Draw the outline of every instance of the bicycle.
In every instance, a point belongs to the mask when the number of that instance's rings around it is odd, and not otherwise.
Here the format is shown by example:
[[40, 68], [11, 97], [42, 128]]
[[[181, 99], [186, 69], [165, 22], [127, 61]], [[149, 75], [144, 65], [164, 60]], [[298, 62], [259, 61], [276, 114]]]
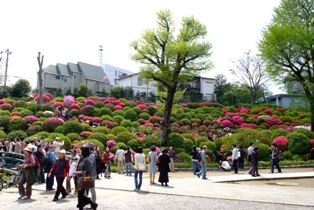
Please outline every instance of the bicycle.
[[[9, 179], [3, 179], [2, 175], [0, 178], [0, 192], [3, 188], [3, 183], [6, 183], [6, 186], [7, 188], [13, 185], [14, 186], [18, 187], [18, 183], [20, 176], [21, 178], [21, 174], [22, 174], [24, 169], [22, 168], [17, 168], [19, 167], [15, 168], [10, 169], [15, 171], [17, 172], [15, 172], [11, 175]], [[1, 172], [4, 172], [4, 166], [2, 165], [0, 165]]]

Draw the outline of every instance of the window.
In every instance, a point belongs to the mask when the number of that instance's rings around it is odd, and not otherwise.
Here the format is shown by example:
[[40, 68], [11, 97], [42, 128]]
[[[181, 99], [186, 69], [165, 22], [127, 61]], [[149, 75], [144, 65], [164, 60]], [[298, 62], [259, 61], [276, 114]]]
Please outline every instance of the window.
[[138, 81], [137, 82], [140, 87], [142, 84], [142, 78], [140, 77], [138, 77]]
[[119, 76], [118, 75], [118, 72], [116, 70], [115, 72], [115, 77]]
[[191, 87], [192, 88], [196, 88], [197, 85], [196, 82], [192, 82], [190, 83]]
[[73, 73], [73, 78], [76, 79], [76, 74]]
[[60, 79], [60, 75], [56, 75], [56, 79], [60, 80], [58, 79]]

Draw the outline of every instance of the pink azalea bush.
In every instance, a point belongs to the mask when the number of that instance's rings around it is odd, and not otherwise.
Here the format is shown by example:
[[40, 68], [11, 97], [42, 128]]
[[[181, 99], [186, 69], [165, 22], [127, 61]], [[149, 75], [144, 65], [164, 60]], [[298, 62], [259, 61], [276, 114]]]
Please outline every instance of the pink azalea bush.
[[187, 107], [187, 104], [186, 103], [182, 103], [181, 102], [180, 107]]
[[274, 145], [275, 143], [276, 145], [279, 149], [285, 150], [287, 148], [288, 144], [289, 143], [287, 138], [284, 136], [279, 136], [277, 137], [273, 140]]
[[257, 125], [256, 124], [248, 123], [242, 123], [241, 126], [241, 128], [247, 128], [256, 129]]
[[144, 104], [138, 104], [137, 107], [143, 110], [143, 109], [147, 109], [148, 107]]
[[242, 125], [244, 122], [242, 118], [238, 116], [233, 116], [232, 118], [232, 122], [238, 125]]
[[269, 109], [265, 109], [263, 112], [266, 114], [272, 115], [272, 111]]
[[85, 139], [87, 139], [90, 135], [94, 134], [92, 132], [88, 131], [84, 131], [80, 133], [80, 136], [84, 138]]
[[304, 118], [306, 117], [306, 114], [299, 114], [299, 118], [303, 119]]
[[232, 123], [228, 120], [223, 120], [222, 123], [223, 126], [226, 127], [232, 128]]
[[94, 106], [94, 102], [95, 103], [93, 100], [87, 99], [89, 100], [85, 100], [84, 105], [89, 105]]
[[312, 148], [313, 146], [314, 148], [314, 139], [310, 139], [309, 142]]
[[115, 105], [114, 108], [114, 110], [123, 110], [123, 107], [120, 105]]
[[[66, 95], [63, 99], [64, 104], [68, 107], [70, 107], [70, 109], [74, 109], [70, 106], [75, 103], [75, 98], [73, 96], [69, 95], [67, 97]], [[76, 108], [76, 109], [80, 109], [78, 108], [80, 107]]]
[[25, 116], [24, 118], [27, 123], [30, 124], [31, 124], [39, 120], [36, 116]]
[[277, 124], [277, 120], [273, 118], [268, 118], [267, 121], [268, 124], [272, 126], [272, 125]]
[[116, 145], [116, 141], [112, 140], [108, 140], [106, 144], [107, 146], [111, 148], [115, 146]]
[[51, 117], [49, 118], [45, 120], [44, 120], [42, 125], [43, 131], [49, 132], [53, 132], [55, 128], [64, 124], [64, 121], [60, 118]]
[[249, 113], [249, 109], [244, 107], [241, 107], [240, 109], [240, 113]]
[[79, 104], [74, 103], [70, 105], [70, 108], [71, 110], [74, 109], [80, 110], [80, 108]]

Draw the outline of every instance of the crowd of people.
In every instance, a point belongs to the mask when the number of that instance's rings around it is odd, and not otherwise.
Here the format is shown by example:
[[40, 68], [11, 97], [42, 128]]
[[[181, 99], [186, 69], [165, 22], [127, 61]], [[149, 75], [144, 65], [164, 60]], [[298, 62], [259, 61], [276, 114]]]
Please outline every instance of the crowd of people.
[[[111, 178], [110, 167], [114, 161], [116, 161], [119, 174], [125, 174], [130, 177], [134, 171], [134, 179], [135, 191], [141, 190], [143, 173], [146, 169], [148, 163], [147, 171], [150, 178], [150, 184], [155, 185], [155, 175], [159, 172], [158, 182], [163, 186], [168, 186], [169, 180], [168, 172], [175, 172], [175, 162], [176, 154], [172, 147], [163, 149], [157, 153], [155, 145], [151, 147], [146, 158], [140, 146], [135, 153], [129, 147], [125, 150], [120, 146], [115, 154], [110, 153], [110, 148], [106, 147], [104, 153], [100, 154], [100, 148], [91, 143], [83, 144], [79, 147], [75, 146], [68, 153], [63, 148], [65, 143], [57, 136], [54, 142], [48, 141], [46, 144], [44, 136], [39, 140], [36, 136], [30, 141], [24, 142], [23, 136], [5, 141], [0, 138], [0, 151], [23, 153], [25, 156], [24, 163], [18, 166], [23, 170], [21, 177], [18, 184], [19, 195], [18, 199], [27, 199], [31, 198], [32, 192], [32, 185], [37, 182], [38, 184], [45, 183], [47, 191], [56, 191], [52, 201], [57, 202], [61, 193], [61, 198], [66, 198], [72, 191], [76, 194], [78, 199], [77, 208], [82, 209], [89, 204], [91, 209], [97, 209], [95, 184], [95, 180], [99, 178], [99, 174], [104, 170], [106, 178]], [[250, 147], [245, 151], [241, 145], [238, 149], [234, 143], [230, 156], [219, 160], [219, 167], [221, 170], [228, 171], [234, 170], [234, 173], [238, 173], [238, 170], [244, 170], [244, 159], [247, 158], [250, 168], [248, 172], [254, 177], [260, 175], [258, 172], [258, 147], [250, 142]], [[206, 180], [206, 165], [207, 159], [206, 154], [207, 146], [205, 145], [201, 148], [194, 147], [191, 153], [193, 174]], [[281, 170], [279, 163], [280, 151], [273, 143], [271, 158], [271, 173], [273, 173], [275, 166], [280, 174]], [[81, 187], [81, 177], [88, 176], [93, 183], [91, 187], [86, 188]], [[57, 184], [57, 188], [53, 189], [55, 180]], [[73, 183], [74, 188], [71, 187], [71, 179]], [[66, 188], [63, 184], [66, 179]], [[87, 197], [90, 192], [91, 196]], [[26, 182], [26, 189], [24, 186]]]

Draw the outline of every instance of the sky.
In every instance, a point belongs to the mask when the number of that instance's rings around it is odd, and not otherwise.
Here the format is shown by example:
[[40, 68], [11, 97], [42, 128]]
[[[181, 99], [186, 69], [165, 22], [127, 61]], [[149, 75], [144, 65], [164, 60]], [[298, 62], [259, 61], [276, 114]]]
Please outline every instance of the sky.
[[[9, 56], [8, 67], [8, 86], [20, 78], [24, 78], [30, 81], [33, 89], [36, 85], [38, 68], [37, 57], [40, 51], [44, 56], [43, 67], [60, 63], [66, 64], [71, 61], [75, 63], [79, 61], [99, 65], [99, 45], [103, 46], [102, 62], [132, 71], [137, 72], [140, 65], [130, 59], [131, 50], [129, 46], [130, 42], [138, 38], [147, 28], [156, 28], [156, 12], [165, 9], [170, 9], [174, 15], [178, 27], [183, 16], [193, 16], [206, 26], [208, 31], [207, 40], [211, 42], [213, 46], [211, 60], [214, 64], [214, 68], [201, 76], [214, 78], [218, 74], [225, 74], [229, 82], [235, 82], [236, 78], [228, 72], [233, 66], [231, 61], [240, 57], [246, 52], [258, 53], [257, 44], [261, 37], [261, 31], [271, 20], [274, 7], [279, 6], [280, 0], [157, 0], [94, 0], [90, 1], [74, 0], [56, 0], [52, 1], [32, 0], [13, 0], [9, 1], [1, 0], [0, 14], [1, 20], [0, 51], [8, 49], [12, 52]], [[4, 75], [6, 55], [0, 54], [2, 58], [2, 64], [0, 70], [0, 74]], [[284, 92], [271, 84], [269, 90], [275, 93]]]

